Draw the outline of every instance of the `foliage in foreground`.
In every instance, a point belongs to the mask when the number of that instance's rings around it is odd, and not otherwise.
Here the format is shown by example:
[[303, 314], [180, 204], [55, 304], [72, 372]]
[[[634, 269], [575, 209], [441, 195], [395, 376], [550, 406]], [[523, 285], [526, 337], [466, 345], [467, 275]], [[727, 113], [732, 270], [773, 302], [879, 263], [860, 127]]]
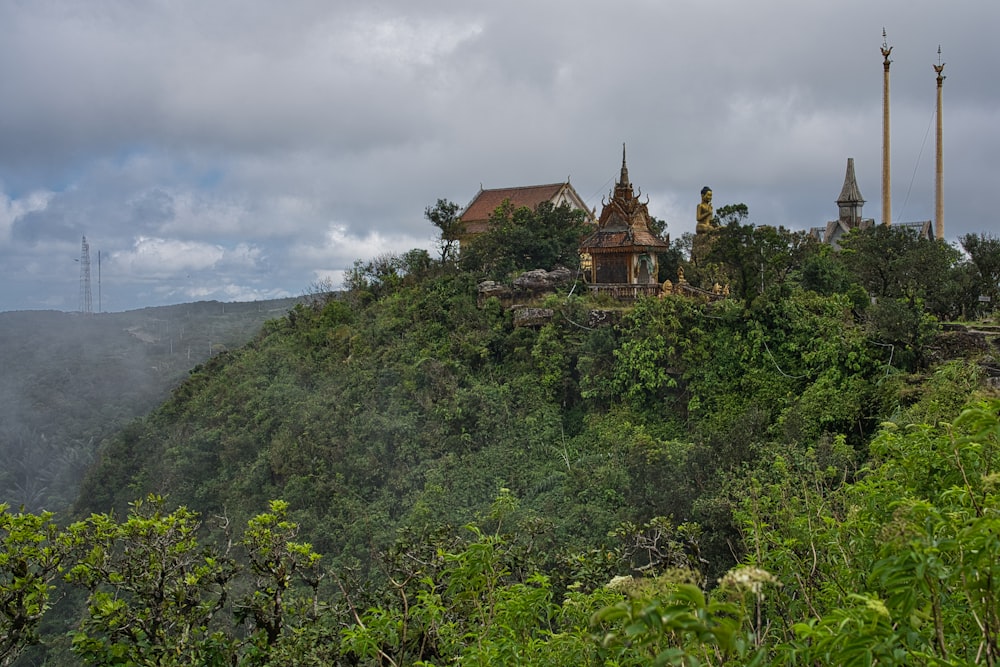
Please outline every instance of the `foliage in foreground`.
[[[872, 446], [873, 460], [850, 481], [837, 484], [817, 461], [776, 459], [767, 474], [754, 475], [739, 513], [741, 530], [750, 549], [744, 561], [716, 582], [704, 582], [691, 567], [663, 568], [654, 576], [619, 575], [598, 586], [570, 574], [567, 585], [554, 583], [575, 568], [544, 572], [528, 567], [522, 534], [503, 532], [516, 507], [516, 500], [501, 493], [485, 521], [495, 526], [491, 533], [470, 524], [464, 540], [429, 550], [406, 550], [384, 596], [372, 598], [341, 580], [336, 594], [322, 590], [320, 558], [308, 545], [294, 541], [298, 526], [287, 520], [287, 504], [278, 501], [249, 523], [235, 550], [223, 553], [198, 539], [198, 517], [183, 507], [169, 513], [158, 497], [134, 505], [125, 521], [101, 514], [59, 530], [48, 516], [2, 511], [3, 558], [0, 562], [2, 664], [8, 664], [37, 637], [32, 633], [48, 608], [57, 576], [87, 592], [87, 605], [73, 635], [73, 652], [84, 664], [367, 664], [374, 665], [515, 664], [538, 665], [912, 665], [997, 665], [1000, 627], [1000, 399], [966, 408], [951, 424], [884, 423]], [[629, 569], [622, 558], [613, 567]]]

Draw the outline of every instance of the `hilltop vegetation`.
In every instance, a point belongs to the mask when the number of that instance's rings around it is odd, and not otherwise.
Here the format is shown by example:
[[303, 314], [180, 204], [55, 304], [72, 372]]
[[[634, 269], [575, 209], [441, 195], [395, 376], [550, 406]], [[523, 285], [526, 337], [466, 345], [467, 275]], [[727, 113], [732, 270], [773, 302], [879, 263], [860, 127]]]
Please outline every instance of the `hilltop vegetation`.
[[[349, 292], [295, 306], [246, 344], [201, 363], [162, 406], [105, 442], [76, 505], [79, 517], [92, 516], [71, 530], [79, 553], [91, 555], [94, 537], [126, 561], [113, 570], [87, 562], [71, 582], [89, 591], [75, 654], [95, 664], [115, 653], [169, 665], [157, 643], [171, 646], [181, 640], [118, 632], [131, 614], [143, 614], [141, 568], [137, 584], [121, 574], [126, 569], [129, 540], [143, 542], [143, 533], [119, 526], [194, 524], [193, 510], [206, 520], [195, 536], [209, 546], [211, 563], [230, 557], [232, 577], [188, 581], [211, 617], [188, 617], [192, 630], [177, 655], [222, 664], [840, 664], [867, 657], [882, 664], [963, 664], [995, 653], [999, 626], [993, 578], [1000, 547], [982, 536], [999, 508], [994, 487], [998, 450], [997, 401], [962, 411], [990, 393], [983, 383], [998, 350], [983, 333], [941, 334], [939, 322], [977, 309], [988, 274], [948, 245], [882, 229], [849, 237], [840, 254], [794, 233], [726, 221], [711, 252], [693, 262], [681, 242], [672, 251], [692, 282], [725, 279], [734, 296], [711, 304], [676, 296], [642, 299], [627, 306], [590, 297], [584, 285], [528, 298], [553, 313], [545, 324], [520, 328], [498, 298], [479, 299], [481, 277], [508, 278], [538, 259], [510, 249], [530, 247], [530, 211], [498, 220], [496, 237], [487, 236], [463, 256], [480, 257], [481, 266], [458, 265], [444, 251], [437, 261], [422, 250], [358, 263], [348, 279]], [[287, 575], [291, 607], [253, 605], [282, 596], [269, 577], [279, 565]], [[167, 496], [152, 513], [130, 504], [149, 493]], [[108, 615], [104, 594], [133, 606]], [[248, 602], [231, 604], [220, 593], [234, 585]], [[243, 539], [224, 526], [249, 526]]]

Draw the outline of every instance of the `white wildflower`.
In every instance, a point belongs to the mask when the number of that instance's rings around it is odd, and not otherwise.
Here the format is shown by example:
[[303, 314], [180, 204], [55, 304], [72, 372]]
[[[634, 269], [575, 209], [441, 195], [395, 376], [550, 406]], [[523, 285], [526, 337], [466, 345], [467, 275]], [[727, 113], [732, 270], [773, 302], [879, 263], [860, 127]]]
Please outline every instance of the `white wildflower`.
[[765, 584], [780, 584], [775, 576], [765, 570], [751, 566], [732, 568], [720, 581], [720, 585], [725, 588], [731, 588], [750, 592], [756, 595], [760, 595]]
[[627, 591], [632, 588], [634, 581], [633, 577], [629, 574], [624, 576], [614, 576], [605, 586], [605, 588], [617, 591]]

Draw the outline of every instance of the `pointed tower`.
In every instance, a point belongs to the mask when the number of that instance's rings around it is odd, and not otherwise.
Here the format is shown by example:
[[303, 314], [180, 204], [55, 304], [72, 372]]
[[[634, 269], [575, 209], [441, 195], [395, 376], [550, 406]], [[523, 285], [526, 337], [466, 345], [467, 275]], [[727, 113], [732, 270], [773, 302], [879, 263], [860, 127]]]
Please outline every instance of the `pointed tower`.
[[812, 228], [808, 231], [816, 240], [829, 244], [838, 249], [840, 248], [840, 239], [855, 229], [869, 229], [874, 223], [873, 219], [863, 217], [863, 206], [865, 202], [857, 183], [853, 158], [848, 158], [844, 181], [837, 201], [838, 209], [838, 218], [827, 222], [825, 226]]
[[839, 221], [849, 229], [853, 229], [860, 225], [862, 218], [862, 209], [865, 202], [857, 185], [853, 158], [848, 158], [844, 183], [837, 203], [839, 210]]
[[625, 159], [625, 145], [619, 178], [612, 192], [610, 201], [605, 201], [598, 222], [598, 229], [581, 241], [580, 252], [592, 256], [590, 281], [593, 285], [609, 287], [608, 291], [620, 297], [634, 297], [641, 293], [656, 293], [659, 288], [657, 276], [658, 271], [657, 254], [666, 251], [670, 246], [651, 231], [647, 202], [642, 202], [635, 193], [631, 184]]
[[885, 29], [883, 27], [883, 43], [881, 50], [884, 61], [883, 112], [883, 144], [882, 167], [882, 224], [891, 225], [891, 195], [890, 172], [890, 127], [889, 102], [890, 98], [889, 89], [890, 76], [889, 76], [891, 60], [889, 58], [892, 48], [887, 45]]
[[939, 240], [944, 240], [944, 224], [943, 183], [943, 135], [942, 100], [943, 82], [946, 77], [942, 74], [945, 64], [941, 62], [941, 49], [939, 44], [938, 53], [938, 64], [933, 66], [936, 73], [937, 91], [937, 101], [936, 114], [937, 118], [936, 129], [936, 158], [935, 181], [935, 237]]
[[619, 179], [613, 192], [613, 199], [622, 202], [629, 202], [635, 199], [634, 191], [630, 182], [626, 160], [626, 147], [623, 142], [622, 162]]

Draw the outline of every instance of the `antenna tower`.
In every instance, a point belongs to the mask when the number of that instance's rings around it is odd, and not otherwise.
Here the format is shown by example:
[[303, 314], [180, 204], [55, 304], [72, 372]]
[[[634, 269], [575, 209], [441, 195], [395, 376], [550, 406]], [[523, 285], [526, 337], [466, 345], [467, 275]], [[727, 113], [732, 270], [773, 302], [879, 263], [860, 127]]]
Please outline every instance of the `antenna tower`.
[[91, 275], [90, 264], [90, 252], [89, 245], [85, 236], [82, 237], [82, 247], [80, 261], [80, 305], [79, 309], [81, 313], [89, 314], [93, 313], [92, 306]]

